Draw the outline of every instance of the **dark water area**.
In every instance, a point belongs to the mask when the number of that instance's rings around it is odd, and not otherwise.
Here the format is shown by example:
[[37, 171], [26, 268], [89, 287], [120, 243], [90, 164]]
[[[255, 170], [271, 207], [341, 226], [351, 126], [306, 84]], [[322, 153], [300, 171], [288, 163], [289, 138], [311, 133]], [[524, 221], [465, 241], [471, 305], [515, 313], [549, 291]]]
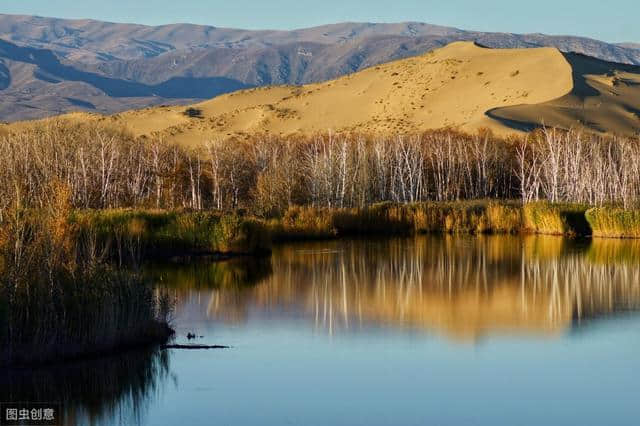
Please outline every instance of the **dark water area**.
[[[277, 246], [271, 259], [239, 259], [227, 262], [150, 265], [146, 273], [176, 298], [176, 343], [218, 344], [233, 346], [223, 350], [150, 350], [54, 368], [0, 373], [0, 401], [62, 402], [68, 425], [526, 425], [637, 425], [640, 391], [640, 242], [616, 240], [570, 240], [553, 237], [526, 237], [420, 237], [405, 239], [328, 241]], [[187, 333], [196, 333], [197, 339], [187, 340]]]

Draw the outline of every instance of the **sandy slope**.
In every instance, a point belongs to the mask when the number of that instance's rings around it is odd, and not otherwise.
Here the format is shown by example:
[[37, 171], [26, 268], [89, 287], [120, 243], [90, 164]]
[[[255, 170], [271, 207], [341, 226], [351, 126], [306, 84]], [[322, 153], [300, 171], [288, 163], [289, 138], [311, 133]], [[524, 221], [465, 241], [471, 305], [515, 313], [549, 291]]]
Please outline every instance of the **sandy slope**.
[[188, 118], [181, 114], [184, 108], [157, 108], [127, 112], [113, 117], [138, 135], [156, 132], [185, 143], [193, 144], [204, 139], [261, 133], [273, 135], [333, 131], [356, 131], [376, 133], [407, 132], [450, 126], [471, 132], [485, 126], [503, 134], [514, 131], [501, 123], [488, 118], [484, 112], [499, 107], [546, 102], [565, 95], [572, 89], [571, 68], [560, 52], [553, 48], [496, 50], [483, 48], [468, 42], [458, 42], [428, 54], [375, 67], [331, 81], [299, 87], [283, 86], [248, 90], [221, 96], [193, 106], [202, 111], [202, 118]]
[[546, 103], [503, 108], [492, 111], [488, 114], [497, 119], [502, 119], [505, 124], [525, 129], [530, 128], [532, 124], [543, 124], [566, 128], [585, 128], [603, 133], [615, 133], [625, 135], [640, 135], [640, 67], [610, 63], [581, 55], [567, 53], [565, 57], [572, 67], [574, 83], [572, 91], [564, 96]]
[[195, 145], [209, 139], [260, 134], [283, 135], [296, 133], [309, 134], [329, 131], [354, 131], [385, 134], [449, 127], [472, 132], [480, 128], [488, 128], [503, 135], [529, 128], [539, 122], [551, 126], [574, 127], [585, 123], [595, 131], [630, 134], [640, 126], [640, 68], [613, 64], [578, 55], [564, 54], [553, 48], [525, 49], [487, 49], [468, 42], [457, 42], [427, 54], [374, 67], [331, 81], [303, 86], [279, 86], [247, 90], [224, 95], [193, 106], [201, 112], [201, 117], [186, 117], [184, 107], [159, 107], [130, 111], [107, 117], [82, 114], [83, 120], [95, 119], [124, 126], [138, 136], [155, 134], [188, 145]]

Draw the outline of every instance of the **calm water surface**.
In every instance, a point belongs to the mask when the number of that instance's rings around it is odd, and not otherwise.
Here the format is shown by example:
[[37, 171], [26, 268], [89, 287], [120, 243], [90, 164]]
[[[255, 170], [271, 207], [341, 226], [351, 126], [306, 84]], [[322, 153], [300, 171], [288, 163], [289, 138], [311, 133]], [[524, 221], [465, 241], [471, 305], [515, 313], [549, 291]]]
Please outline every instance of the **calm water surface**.
[[421, 237], [413, 239], [337, 241], [288, 245], [277, 248], [270, 260], [154, 266], [149, 273], [178, 299], [174, 324], [181, 344], [189, 331], [198, 334], [197, 343], [232, 345], [233, 349], [213, 351], [147, 351], [32, 375], [15, 373], [11, 383], [33, 399], [47, 400], [52, 394], [67, 402], [68, 424], [145, 425], [536, 425], [640, 425], [640, 242], [607, 240], [573, 241], [550, 237]]

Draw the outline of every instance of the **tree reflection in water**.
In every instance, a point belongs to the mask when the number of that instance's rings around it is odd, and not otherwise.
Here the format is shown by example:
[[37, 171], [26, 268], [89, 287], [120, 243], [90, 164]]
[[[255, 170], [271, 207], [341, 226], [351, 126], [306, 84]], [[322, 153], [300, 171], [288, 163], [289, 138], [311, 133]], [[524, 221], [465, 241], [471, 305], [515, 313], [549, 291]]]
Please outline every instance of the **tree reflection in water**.
[[34, 369], [8, 370], [0, 370], [0, 401], [21, 401], [51, 403], [61, 403], [64, 413], [64, 426], [87, 425], [112, 425], [117, 418], [118, 424], [129, 425], [144, 424], [144, 417], [148, 408], [161, 391], [170, 373], [168, 352], [155, 349], [128, 352], [117, 356], [68, 363]]
[[[331, 241], [285, 245], [276, 248], [271, 259], [239, 259], [223, 262], [193, 262], [181, 264], [148, 265], [147, 272], [158, 284], [167, 288], [176, 296], [178, 320], [186, 311], [212, 322], [242, 323], [261, 320], [261, 315], [295, 320], [295, 324], [314, 327], [327, 333], [356, 332], [373, 327], [389, 327], [439, 333], [456, 340], [475, 341], [487, 335], [506, 334], [546, 336], [550, 337], [584, 328], [585, 324], [616, 314], [640, 308], [640, 242], [613, 240], [574, 241], [555, 237], [435, 237], [429, 236], [406, 239]], [[171, 376], [168, 351], [146, 350], [113, 357], [32, 370], [0, 370], [0, 401], [61, 402], [66, 410], [66, 425], [141, 424]]]
[[[301, 315], [316, 326], [332, 334], [338, 330], [355, 330], [372, 326], [390, 326], [438, 332], [455, 339], [475, 340], [489, 334], [519, 334], [554, 335], [582, 325], [585, 321], [640, 307], [640, 242], [611, 240], [576, 241], [554, 237], [535, 236], [467, 237], [429, 237], [411, 239], [331, 241], [281, 246], [274, 252], [270, 267], [238, 263], [218, 264], [213, 274], [197, 266], [166, 279], [176, 289], [179, 309], [184, 308], [187, 299], [195, 301], [210, 319], [241, 323], [246, 321], [250, 308], [272, 315]], [[238, 273], [238, 268], [253, 268], [254, 272]]]

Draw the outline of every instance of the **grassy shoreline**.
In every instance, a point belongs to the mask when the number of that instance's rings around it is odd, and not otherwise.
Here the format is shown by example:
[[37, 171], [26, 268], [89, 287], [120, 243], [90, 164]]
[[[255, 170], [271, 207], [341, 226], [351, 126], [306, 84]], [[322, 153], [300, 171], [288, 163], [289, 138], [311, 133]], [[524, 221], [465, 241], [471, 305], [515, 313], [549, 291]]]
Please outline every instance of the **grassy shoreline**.
[[206, 255], [216, 259], [238, 256], [260, 256], [270, 253], [270, 238], [264, 221], [235, 213], [119, 209], [115, 210], [72, 210], [63, 190], [47, 209], [14, 209], [8, 212], [0, 223], [0, 367], [18, 368], [114, 354], [135, 348], [166, 343], [173, 334], [170, 321], [173, 304], [167, 293], [156, 288], [153, 281], [140, 270], [142, 264], [152, 260]]
[[514, 234], [525, 233], [616, 238], [640, 238], [640, 210], [626, 210], [615, 207], [591, 208], [585, 205], [538, 202], [525, 204], [515, 201], [477, 200], [454, 202], [425, 202], [409, 204], [381, 203], [362, 208], [337, 208], [291, 207], [280, 217], [262, 218], [237, 212], [126, 209], [104, 210], [75, 210], [53, 203], [52, 211], [40, 212], [36, 210], [16, 213], [13, 222], [6, 218], [0, 227], [0, 334], [0, 366], [38, 364], [110, 353], [136, 346], [166, 342], [173, 332], [168, 323], [172, 304], [136, 271], [142, 263], [173, 258], [207, 255], [217, 259], [241, 256], [263, 256], [269, 254], [273, 244], [297, 240], [330, 239], [351, 236], [396, 236], [435, 233], [460, 234]]
[[453, 202], [424, 202], [407, 204], [380, 203], [361, 208], [318, 208], [306, 206], [289, 207], [280, 217], [262, 218], [241, 212], [227, 213], [214, 211], [202, 212], [167, 210], [122, 209], [106, 210], [78, 210], [71, 215], [71, 222], [79, 226], [82, 232], [94, 234], [99, 242], [107, 248], [111, 260], [126, 261], [161, 260], [174, 257], [207, 255], [216, 258], [269, 255], [273, 244], [290, 241], [329, 239], [352, 236], [391, 236], [436, 233], [461, 234], [539, 234], [578, 237], [640, 238], [640, 210], [626, 210], [615, 207], [594, 208], [584, 204], [552, 203], [541, 201], [524, 204], [518, 201], [474, 200]]
[[79, 229], [80, 234], [93, 236], [97, 244], [106, 248], [105, 256], [119, 264], [128, 263], [138, 264], [150, 259], [161, 259], [204, 255], [216, 257], [224, 257], [242, 255], [264, 255], [270, 253], [271, 243], [267, 228], [262, 220], [237, 213], [225, 214], [220, 212], [167, 210], [151, 209], [108, 209], [104, 210], [75, 210], [70, 216], [70, 222]]
[[116, 353], [129, 348], [166, 342], [173, 333], [169, 323], [173, 305], [167, 294], [153, 287], [153, 283], [137, 270], [119, 267], [108, 261], [109, 243], [100, 240], [96, 233], [77, 225], [71, 218], [72, 214], [66, 190], [55, 191], [47, 209], [14, 208], [6, 212], [0, 223], [0, 367], [24, 367]]
[[551, 203], [542, 201], [524, 204], [514, 201], [477, 200], [453, 202], [429, 202], [406, 204], [382, 203], [363, 208], [345, 209], [333, 209], [306, 207], [295, 207], [288, 209], [282, 217], [267, 221], [273, 242], [352, 236], [381, 235], [407, 235], [433, 233], [464, 234], [539, 234], [578, 237], [640, 238], [640, 210], [627, 210], [615, 207], [592, 208], [584, 204]]
[[629, 210], [614, 207], [610, 208], [593, 208], [586, 211], [585, 216], [592, 229], [594, 237], [615, 238], [628, 238], [635, 239], [640, 238], [640, 210]]

